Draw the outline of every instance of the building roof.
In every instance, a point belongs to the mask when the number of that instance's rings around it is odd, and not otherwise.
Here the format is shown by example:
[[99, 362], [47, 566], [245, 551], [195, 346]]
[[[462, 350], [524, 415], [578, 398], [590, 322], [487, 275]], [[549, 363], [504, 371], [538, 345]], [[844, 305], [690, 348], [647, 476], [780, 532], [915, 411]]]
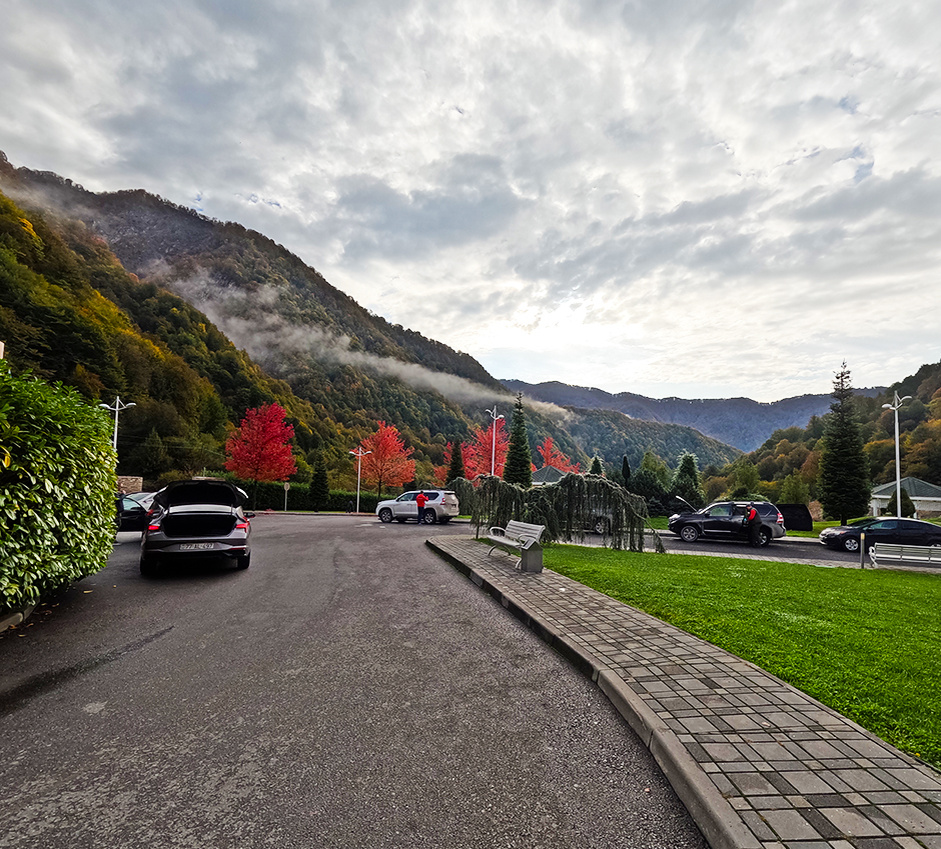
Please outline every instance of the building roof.
[[532, 481], [534, 485], [557, 483], [564, 477], [564, 473], [552, 466], [545, 466], [533, 472], [532, 477]]
[[[901, 488], [905, 489], [910, 498], [934, 498], [941, 499], [941, 487], [932, 484], [913, 477], [903, 477], [901, 481]], [[897, 484], [893, 481], [873, 488], [872, 497], [877, 498], [882, 497], [891, 498], [895, 493]]]

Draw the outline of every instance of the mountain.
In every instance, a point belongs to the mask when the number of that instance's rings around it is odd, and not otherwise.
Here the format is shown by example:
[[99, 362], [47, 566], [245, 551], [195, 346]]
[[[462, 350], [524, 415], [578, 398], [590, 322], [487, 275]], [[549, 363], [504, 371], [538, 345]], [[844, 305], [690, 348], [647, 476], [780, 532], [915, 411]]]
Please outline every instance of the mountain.
[[695, 453], [700, 469], [712, 464], [720, 467], [735, 460], [741, 453], [738, 449], [702, 434], [695, 429], [681, 425], [648, 421], [630, 417], [617, 410], [568, 408], [571, 416], [566, 421], [567, 430], [590, 456], [600, 456], [608, 469], [620, 469], [623, 456], [627, 456], [632, 469], [638, 469], [645, 452], [650, 450], [673, 467], [684, 453]]
[[[804, 427], [813, 415], [820, 416], [826, 413], [832, 400], [830, 395], [803, 395], [768, 403], [760, 403], [747, 398], [689, 400], [672, 397], [655, 399], [627, 392], [612, 394], [599, 389], [574, 386], [556, 382], [530, 384], [517, 380], [502, 380], [503, 385], [513, 392], [523, 392], [527, 397], [553, 404], [603, 410], [615, 410], [635, 419], [681, 425], [694, 428], [703, 434], [747, 452], [757, 449], [774, 431], [794, 426]], [[882, 392], [884, 388], [857, 390], [857, 394], [872, 397]]]
[[[54, 174], [12, 167], [0, 153], [0, 187], [21, 206], [6, 201], [0, 247], [8, 250], [9, 265], [0, 272], [0, 337], [7, 341], [8, 358], [17, 366], [74, 386], [94, 400], [133, 399], [137, 406], [122, 415], [119, 454], [124, 472], [142, 464], [192, 470], [219, 463], [225, 431], [239, 421], [247, 408], [276, 400], [289, 411], [301, 456], [323, 451], [332, 470], [352, 470], [347, 452], [382, 419], [396, 425], [415, 452], [420, 474], [429, 478], [451, 439], [469, 440], [475, 427], [486, 422], [485, 407], [510, 400], [506, 389], [469, 356], [369, 313], [282, 247], [241, 225], [213, 221], [142, 191], [96, 194]], [[623, 453], [635, 460], [650, 448], [672, 463], [683, 449], [711, 456], [696, 431], [634, 424], [611, 416], [603, 426], [595, 414], [535, 406], [526, 410], [532, 449], [549, 435], [561, 451], [585, 465], [595, 453], [619, 465]], [[591, 446], [586, 449], [569, 427], [576, 427]]]

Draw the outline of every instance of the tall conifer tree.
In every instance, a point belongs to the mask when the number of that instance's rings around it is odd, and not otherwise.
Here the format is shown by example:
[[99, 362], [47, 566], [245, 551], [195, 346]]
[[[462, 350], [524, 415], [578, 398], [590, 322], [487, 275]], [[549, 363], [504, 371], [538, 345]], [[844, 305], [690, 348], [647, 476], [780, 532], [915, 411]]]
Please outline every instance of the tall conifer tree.
[[864, 441], [854, 402], [850, 374], [844, 362], [834, 381], [833, 402], [824, 422], [823, 451], [820, 461], [818, 495], [826, 514], [839, 519], [844, 525], [849, 519], [867, 514], [871, 491], [868, 459], [864, 449]]
[[514, 483], [526, 488], [532, 487], [532, 462], [522, 401], [522, 394], [518, 393], [511, 421], [509, 445], [502, 479], [509, 483]]
[[459, 438], [451, 442], [451, 455], [445, 483], [449, 483], [458, 478], [465, 478], [466, 474], [463, 459], [463, 444]]

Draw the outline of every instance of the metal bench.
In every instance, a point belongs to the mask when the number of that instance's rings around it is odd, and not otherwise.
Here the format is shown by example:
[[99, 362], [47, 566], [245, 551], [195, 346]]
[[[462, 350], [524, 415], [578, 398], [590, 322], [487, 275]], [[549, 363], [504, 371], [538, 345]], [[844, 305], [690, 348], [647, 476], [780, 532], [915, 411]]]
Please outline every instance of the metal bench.
[[892, 565], [923, 566], [941, 569], [941, 546], [921, 546], [883, 543], [875, 543], [868, 550], [873, 567]]
[[500, 547], [512, 552], [518, 552], [520, 556], [519, 569], [524, 572], [541, 572], [543, 568], [542, 547], [540, 542], [545, 526], [515, 521], [509, 521], [505, 528], [491, 527], [487, 538], [492, 544], [488, 554], [492, 554], [495, 548]]

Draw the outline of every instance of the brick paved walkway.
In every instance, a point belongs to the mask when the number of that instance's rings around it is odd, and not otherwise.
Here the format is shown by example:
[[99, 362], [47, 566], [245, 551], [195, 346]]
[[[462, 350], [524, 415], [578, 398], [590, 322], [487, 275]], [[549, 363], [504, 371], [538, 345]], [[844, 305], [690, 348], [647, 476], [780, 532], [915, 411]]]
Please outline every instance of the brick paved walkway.
[[714, 849], [941, 849], [941, 776], [810, 697], [755, 666], [670, 625], [553, 572], [526, 574], [512, 568], [518, 560], [498, 551], [488, 557], [488, 548], [468, 536], [431, 538], [427, 544], [494, 597], [597, 682], [654, 755]]

